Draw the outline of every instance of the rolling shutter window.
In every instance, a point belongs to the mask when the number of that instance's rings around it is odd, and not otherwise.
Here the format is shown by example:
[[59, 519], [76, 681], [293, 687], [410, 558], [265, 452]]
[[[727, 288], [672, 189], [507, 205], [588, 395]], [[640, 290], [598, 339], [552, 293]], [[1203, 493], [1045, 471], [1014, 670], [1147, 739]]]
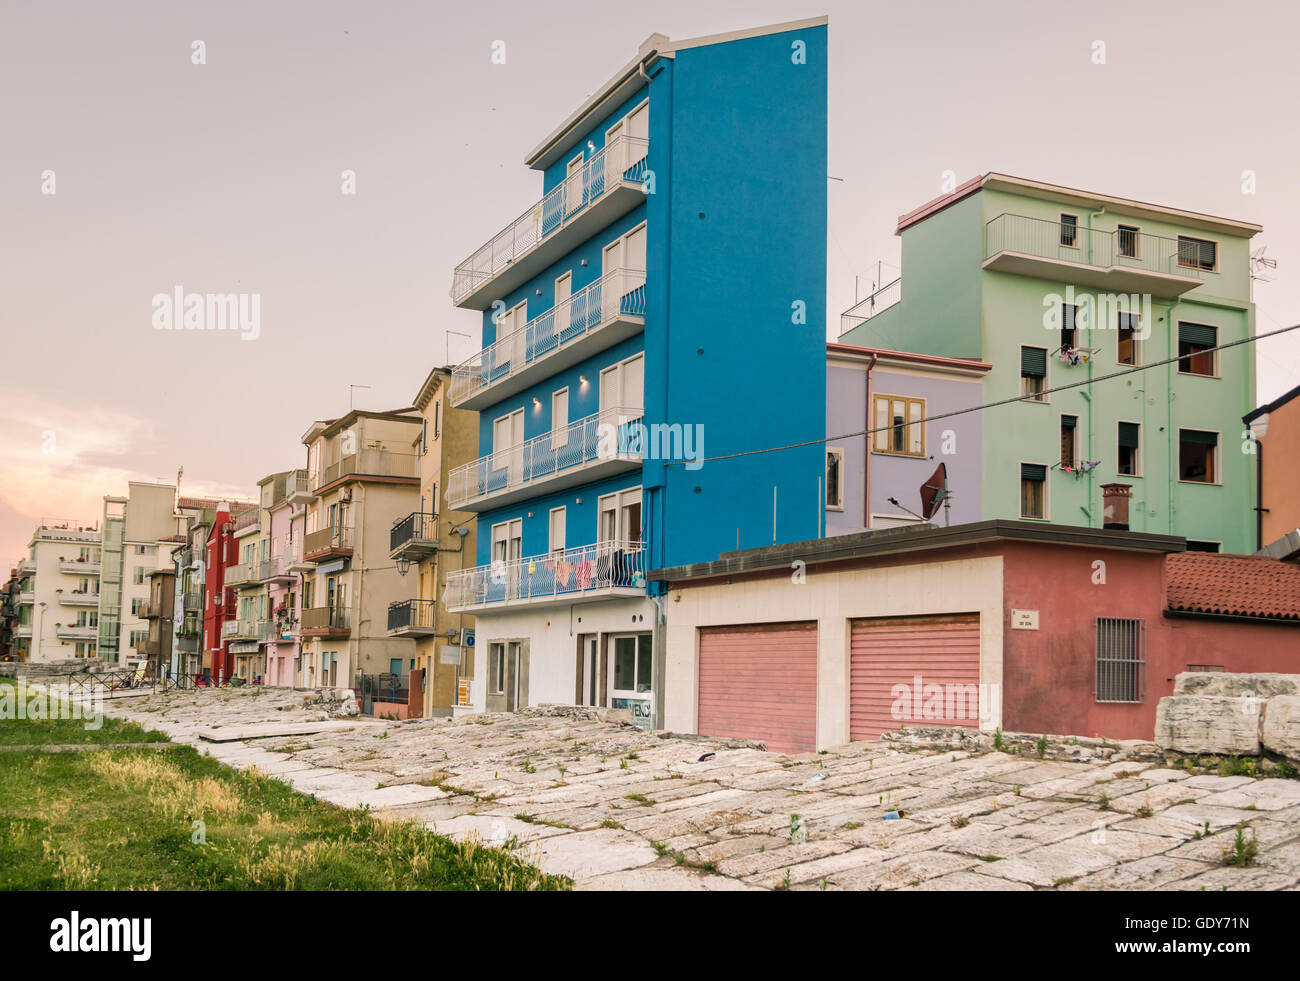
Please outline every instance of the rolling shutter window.
[[1062, 429], [1074, 429], [1077, 424], [1077, 417], [1070, 415], [1063, 415], [1061, 418], [1061, 425]]
[[1045, 481], [1046, 477], [1046, 466], [1037, 464], [1021, 463], [1021, 480]]
[[1178, 260], [1180, 265], [1193, 267], [1212, 272], [1216, 267], [1217, 259], [1217, 243], [1213, 241], [1194, 239], [1180, 236], [1178, 240]]
[[1046, 377], [1046, 363], [1047, 353], [1045, 348], [1029, 347], [1021, 347], [1021, 353], [1022, 369], [1021, 373], [1023, 377]]
[[1209, 446], [1217, 446], [1218, 442], [1218, 434], [1213, 432], [1190, 430], [1180, 430], [1180, 438], [1182, 442], [1191, 443]]
[[1135, 423], [1120, 422], [1118, 433], [1118, 446], [1137, 449], [1139, 445], [1139, 425]]
[[1178, 338], [1180, 343], [1189, 343], [1204, 347], [1217, 347], [1217, 330], [1215, 326], [1186, 323], [1179, 322]]

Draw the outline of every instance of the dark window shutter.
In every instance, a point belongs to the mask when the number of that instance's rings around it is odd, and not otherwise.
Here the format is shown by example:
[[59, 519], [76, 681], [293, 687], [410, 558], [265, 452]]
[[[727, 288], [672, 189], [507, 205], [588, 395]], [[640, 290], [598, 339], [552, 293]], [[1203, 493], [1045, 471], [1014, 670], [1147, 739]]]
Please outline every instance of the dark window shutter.
[[1061, 416], [1061, 425], [1062, 429], [1074, 429], [1077, 425], [1077, 417], [1070, 415]]
[[1200, 254], [1199, 258], [1202, 268], [1207, 269], [1214, 269], [1216, 262], [1216, 257], [1217, 247], [1215, 242], [1211, 241], [1201, 241], [1199, 250]]
[[1118, 423], [1118, 446], [1124, 447], [1137, 449], [1139, 445], [1139, 425], [1135, 423], [1123, 422]]
[[1045, 481], [1046, 477], [1046, 466], [1037, 464], [1021, 463], [1021, 480]]
[[1210, 446], [1216, 446], [1218, 443], [1218, 434], [1213, 432], [1190, 430], [1180, 430], [1180, 440], [1184, 442]]
[[1047, 354], [1046, 349], [1033, 347], [1022, 347], [1022, 377], [1045, 377]]
[[1217, 328], [1213, 326], [1179, 322], [1178, 339], [1180, 343], [1189, 343], [1204, 347], [1217, 347]]

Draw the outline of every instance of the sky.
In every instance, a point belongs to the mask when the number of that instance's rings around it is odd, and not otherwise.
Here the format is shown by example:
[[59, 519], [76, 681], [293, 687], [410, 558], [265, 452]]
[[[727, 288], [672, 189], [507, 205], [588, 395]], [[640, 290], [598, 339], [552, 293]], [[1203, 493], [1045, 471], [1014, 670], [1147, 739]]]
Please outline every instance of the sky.
[[[172, 482], [183, 466], [183, 493], [251, 498], [262, 475], [306, 464], [301, 436], [313, 421], [348, 411], [408, 406], [431, 366], [462, 361], [479, 348], [479, 314], [450, 306], [452, 268], [541, 196], [541, 175], [524, 167], [523, 156], [632, 56], [653, 32], [680, 39], [825, 14], [830, 16], [827, 338], [838, 334], [838, 314], [878, 278], [898, 275], [897, 217], [939, 194], [947, 171], [959, 182], [990, 170], [1262, 224], [1256, 240], [1279, 265], [1255, 291], [1259, 332], [1300, 321], [1300, 203], [1294, 111], [1300, 80], [1293, 53], [1300, 12], [1283, 2], [929, 3], [660, 0], [652, 4], [370, 2], [0, 1], [0, 563], [19, 559], [40, 517], [98, 521], [104, 495], [125, 495], [129, 479]], [[258, 294], [260, 336], [246, 341], [239, 332], [155, 330], [154, 297], [176, 291]], [[1300, 335], [1257, 344], [1259, 402], [1300, 385]], [[355, 194], [342, 194], [344, 170], [355, 173]]]

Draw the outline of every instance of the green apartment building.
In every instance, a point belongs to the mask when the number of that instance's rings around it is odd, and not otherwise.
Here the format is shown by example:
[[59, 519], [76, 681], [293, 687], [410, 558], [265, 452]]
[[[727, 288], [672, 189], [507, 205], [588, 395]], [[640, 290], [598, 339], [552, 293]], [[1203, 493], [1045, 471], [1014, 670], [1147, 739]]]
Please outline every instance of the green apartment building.
[[[982, 384], [983, 403], [1022, 396], [1022, 400], [982, 411], [981, 516], [1103, 527], [1102, 485], [1130, 486], [1129, 525], [1133, 530], [1187, 537], [1190, 548], [1247, 553], [1255, 550], [1255, 461], [1240, 420], [1255, 404], [1254, 345], [1206, 351], [1254, 332], [1249, 245], [1259, 225], [988, 173], [898, 219], [903, 276], [846, 312], [842, 343], [991, 362]], [[1100, 376], [1184, 355], [1181, 361], [1103, 382]], [[1052, 394], [1052, 388], [1076, 383], [1081, 386]]]

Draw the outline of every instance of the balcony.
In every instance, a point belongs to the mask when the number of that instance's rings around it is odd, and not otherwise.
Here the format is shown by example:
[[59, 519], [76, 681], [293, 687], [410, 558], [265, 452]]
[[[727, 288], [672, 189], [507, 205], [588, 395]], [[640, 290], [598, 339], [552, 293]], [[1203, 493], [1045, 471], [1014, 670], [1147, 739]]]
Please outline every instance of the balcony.
[[180, 636], [175, 639], [174, 645], [177, 652], [182, 653], [197, 653], [199, 649], [199, 641], [198, 637]]
[[397, 453], [377, 448], [365, 448], [354, 454], [346, 455], [334, 462], [327, 464], [310, 477], [313, 493], [318, 493], [325, 487], [344, 477], [377, 477], [418, 479], [418, 459], [415, 454]]
[[568, 177], [454, 269], [451, 297], [458, 307], [480, 310], [489, 308], [492, 301], [512, 291], [605, 226], [645, 200], [648, 140], [624, 136], [613, 139], [584, 163], [582, 170]]
[[248, 641], [257, 639], [257, 620], [249, 618], [235, 619], [225, 621], [222, 628], [222, 641]]
[[448, 612], [477, 612], [489, 609], [562, 605], [620, 597], [640, 597], [645, 595], [645, 554], [639, 542], [605, 542], [555, 553], [476, 567], [448, 574], [444, 600]]
[[1180, 252], [1178, 241], [1141, 232], [1136, 235], [1093, 229], [1019, 215], [1002, 214], [987, 222], [984, 269], [1068, 283], [1116, 293], [1140, 293], [1159, 298], [1175, 298], [1203, 284], [1206, 272]]
[[61, 559], [59, 563], [59, 570], [64, 573], [98, 577], [101, 573], [101, 562], [97, 560], [65, 559]]
[[16, 571], [16, 575], [20, 576], [32, 574], [36, 573], [36, 564], [34, 560], [30, 559], [23, 559], [17, 564]]
[[645, 271], [621, 269], [608, 272], [601, 278], [527, 323], [524, 327], [502, 337], [453, 370], [449, 394], [456, 407], [477, 410], [516, 393], [643, 330], [645, 313]]
[[98, 627], [94, 625], [74, 624], [57, 624], [56, 629], [56, 638], [68, 640], [93, 641], [98, 639]]
[[73, 591], [65, 591], [59, 594], [59, 601], [63, 606], [98, 607], [100, 595], [97, 591]]
[[641, 447], [634, 428], [643, 416], [642, 408], [608, 408], [576, 421], [558, 432], [549, 432], [512, 447], [497, 451], [453, 470], [448, 477], [447, 499], [456, 510], [481, 511], [634, 469], [641, 465]]
[[841, 314], [840, 335], [844, 334], [899, 303], [902, 295], [901, 276], [883, 286], [867, 297], [861, 300]]
[[33, 635], [33, 626], [29, 623], [27, 624], [19, 623], [14, 625], [13, 630], [13, 634], [15, 638], [31, 638]]
[[263, 583], [293, 578], [294, 574], [289, 569], [284, 552], [280, 555], [259, 563], [258, 569], [259, 581]]
[[238, 588], [260, 584], [259, 573], [260, 562], [255, 561], [248, 563], [243, 563], [228, 567], [225, 572], [224, 584], [226, 588]]
[[203, 597], [201, 592], [187, 592], [182, 594], [182, 609], [184, 614], [198, 613], [202, 614], [203, 608]]
[[35, 601], [33, 591], [24, 591], [17, 594], [17, 605], [21, 606], [26, 605], [33, 605]]
[[307, 608], [302, 611], [302, 637], [345, 638], [350, 635], [350, 617], [348, 609], [326, 606], [328, 607]]
[[261, 507], [253, 507], [239, 514], [232, 522], [232, 534], [237, 538], [245, 537], [250, 533], [261, 530]]
[[314, 568], [314, 564], [304, 558], [302, 541], [287, 545], [281, 557], [282, 563], [287, 573], [309, 572]]
[[309, 533], [304, 537], [303, 556], [307, 562], [313, 563], [340, 557], [350, 557], [353, 553], [353, 528], [342, 527], [332, 527]]
[[432, 513], [414, 512], [394, 523], [390, 531], [390, 557], [396, 559], [403, 558], [417, 562], [434, 554], [438, 549], [437, 515]]
[[308, 475], [304, 472], [297, 472], [286, 481], [285, 498], [291, 505], [304, 506], [309, 503], [312, 497], [308, 482]]
[[410, 599], [389, 604], [388, 612], [388, 624], [387, 631], [390, 636], [405, 637], [418, 637], [431, 636], [436, 633], [435, 620], [435, 604], [433, 600]]

